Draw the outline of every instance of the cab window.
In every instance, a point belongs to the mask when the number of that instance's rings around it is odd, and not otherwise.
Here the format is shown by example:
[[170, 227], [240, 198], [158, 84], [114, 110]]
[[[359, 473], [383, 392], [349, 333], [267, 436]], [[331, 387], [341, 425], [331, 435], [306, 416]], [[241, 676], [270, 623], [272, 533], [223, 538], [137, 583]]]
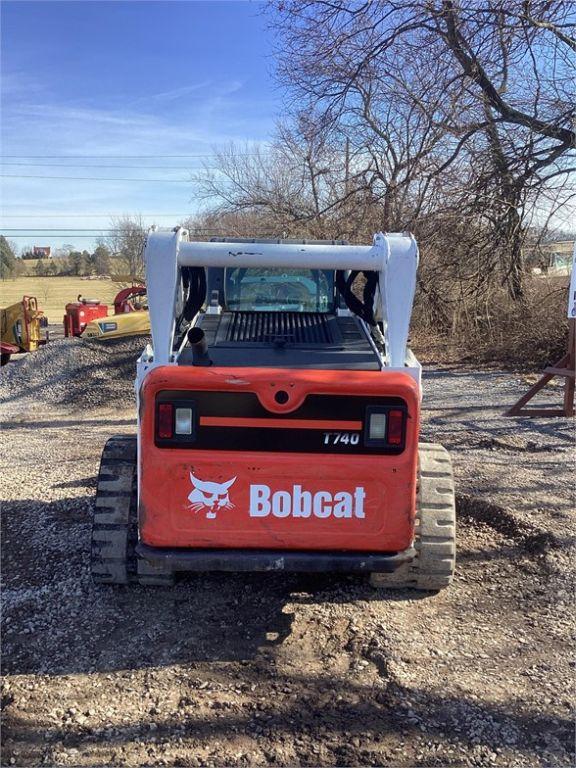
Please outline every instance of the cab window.
[[334, 300], [334, 275], [332, 271], [320, 270], [298, 270], [243, 268], [226, 269], [225, 278], [226, 306], [231, 310], [244, 311], [284, 311], [307, 312], [333, 312]]

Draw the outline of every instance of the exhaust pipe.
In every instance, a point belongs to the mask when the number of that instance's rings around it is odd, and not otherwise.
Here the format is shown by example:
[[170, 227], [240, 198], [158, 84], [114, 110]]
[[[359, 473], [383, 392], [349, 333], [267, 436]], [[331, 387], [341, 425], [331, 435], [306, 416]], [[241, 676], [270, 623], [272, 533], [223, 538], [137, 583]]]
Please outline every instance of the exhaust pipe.
[[208, 346], [206, 340], [204, 331], [198, 327], [192, 327], [187, 334], [187, 339], [192, 349], [193, 365], [200, 366], [210, 366], [213, 364], [208, 354]]

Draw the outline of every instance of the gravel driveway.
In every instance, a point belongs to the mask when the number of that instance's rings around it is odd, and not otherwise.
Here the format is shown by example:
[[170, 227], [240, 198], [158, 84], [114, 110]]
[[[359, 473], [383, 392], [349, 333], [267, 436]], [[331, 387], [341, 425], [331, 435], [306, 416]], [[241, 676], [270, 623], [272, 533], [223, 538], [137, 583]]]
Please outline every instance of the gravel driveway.
[[[571, 634], [574, 629], [570, 541], [574, 538], [573, 426], [568, 419], [505, 419], [501, 412], [527, 388], [525, 377], [506, 373], [437, 369], [426, 372], [424, 439], [442, 441], [453, 455], [459, 499], [459, 561], [455, 585], [434, 597], [403, 591], [375, 592], [362, 578], [270, 574], [248, 575], [212, 574], [185, 577], [172, 589], [144, 587], [94, 587], [88, 573], [90, 519], [100, 452], [107, 436], [134, 431], [130, 375], [135, 341], [109, 352], [109, 379], [91, 368], [85, 342], [54, 342], [59, 361], [25, 358], [3, 375], [3, 447], [0, 480], [3, 535], [3, 765], [160, 765], [183, 766], [216, 765], [573, 766]], [[74, 345], [74, 355], [62, 375], [62, 363]], [[561, 391], [552, 389], [547, 399], [558, 400]]]

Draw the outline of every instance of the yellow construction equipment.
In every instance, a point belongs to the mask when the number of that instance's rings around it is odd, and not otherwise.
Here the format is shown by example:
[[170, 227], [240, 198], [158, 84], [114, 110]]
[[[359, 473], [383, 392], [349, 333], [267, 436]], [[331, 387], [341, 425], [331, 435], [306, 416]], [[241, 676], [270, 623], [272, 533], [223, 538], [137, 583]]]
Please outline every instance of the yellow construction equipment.
[[96, 317], [86, 324], [82, 335], [103, 340], [150, 333], [150, 319], [148, 309], [146, 285], [141, 284], [137, 285], [133, 284], [121, 290], [114, 299], [114, 314]]
[[84, 337], [97, 338], [101, 340], [118, 338], [136, 335], [146, 334], [150, 334], [150, 322], [149, 311], [142, 309], [137, 311], [111, 315], [99, 318], [88, 323], [82, 335]]
[[43, 311], [39, 309], [36, 297], [28, 296], [23, 296], [22, 301], [4, 308], [0, 308], [0, 315], [1, 365], [6, 364], [13, 353], [33, 351], [48, 341], [48, 332], [42, 330], [47, 327], [48, 323]]

